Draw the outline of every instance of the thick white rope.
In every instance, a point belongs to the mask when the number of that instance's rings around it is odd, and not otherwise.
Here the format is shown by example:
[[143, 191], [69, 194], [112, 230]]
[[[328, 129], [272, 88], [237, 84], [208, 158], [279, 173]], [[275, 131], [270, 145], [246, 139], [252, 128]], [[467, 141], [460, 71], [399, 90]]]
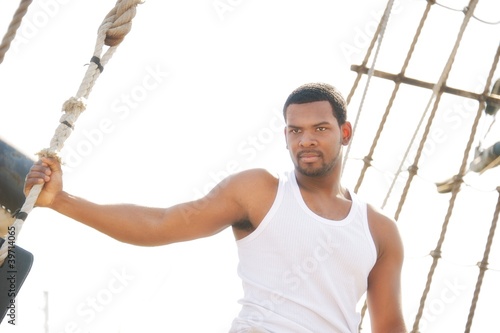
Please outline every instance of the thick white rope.
[[[136, 13], [136, 6], [142, 2], [142, 0], [118, 0], [114, 7], [107, 15], [99, 27], [97, 39], [92, 58], [81, 84], [75, 96], [68, 99], [63, 105], [62, 110], [64, 113], [60, 119], [60, 122], [50, 143], [50, 147], [42, 150], [37, 154], [41, 157], [57, 157], [57, 153], [61, 151], [66, 140], [72, 132], [75, 123], [80, 115], [86, 108], [86, 101], [97, 79], [101, 73], [104, 67], [113, 55], [117, 48], [131, 28], [131, 22]], [[33, 210], [36, 201], [42, 189], [43, 185], [35, 185], [31, 190], [11, 227], [8, 240], [5, 241], [0, 249], [0, 266], [8, 254], [8, 250], [14, 246], [20, 231], [28, 214]], [[105, 45], [110, 47], [103, 51]]]

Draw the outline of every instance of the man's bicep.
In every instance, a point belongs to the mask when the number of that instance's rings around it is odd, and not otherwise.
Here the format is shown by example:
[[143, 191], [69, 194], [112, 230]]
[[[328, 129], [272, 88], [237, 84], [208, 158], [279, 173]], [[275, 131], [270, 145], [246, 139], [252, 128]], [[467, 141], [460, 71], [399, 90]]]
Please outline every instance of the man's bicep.
[[404, 255], [402, 243], [397, 229], [393, 222], [386, 222], [383, 227], [383, 232], [384, 236], [381, 240], [379, 257], [369, 276], [367, 298], [373, 333], [385, 332], [384, 333], [390, 332], [399, 333], [406, 332], [402, 313], [401, 294], [401, 273]]
[[196, 200], [179, 204], [166, 209], [164, 217], [163, 227], [161, 232], [165, 234], [169, 243], [186, 241], [213, 235], [219, 232], [245, 217], [245, 213], [243, 207], [238, 199], [238, 195], [233, 187], [228, 184], [229, 179], [220, 183], [205, 196]]

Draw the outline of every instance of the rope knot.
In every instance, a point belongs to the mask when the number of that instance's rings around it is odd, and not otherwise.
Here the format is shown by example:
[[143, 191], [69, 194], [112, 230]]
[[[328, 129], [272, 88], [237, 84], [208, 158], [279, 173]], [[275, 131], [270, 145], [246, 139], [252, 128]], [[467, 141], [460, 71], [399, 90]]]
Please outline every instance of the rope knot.
[[62, 162], [61, 158], [57, 155], [58, 154], [49, 148], [44, 148], [46, 149], [43, 149], [37, 153], [36, 154], [39, 158], [44, 157], [52, 158], [57, 159], [60, 163]]
[[137, 5], [142, 3], [142, 0], [118, 0], [115, 6], [108, 14], [103, 22], [102, 27], [106, 27], [110, 24], [106, 32], [106, 36], [104, 42], [106, 46], [116, 46], [121, 43], [126, 35], [130, 32], [132, 24], [131, 21], [135, 17]]
[[416, 173], [417, 175], [418, 170], [418, 166], [414, 164], [410, 166], [409, 165], [408, 170], [409, 174], [415, 175]]
[[488, 270], [489, 268], [489, 263], [486, 261], [480, 261], [482, 262], [478, 262], [477, 265], [480, 269], [481, 270]]
[[72, 97], [63, 103], [62, 111], [64, 112], [78, 115], [85, 111], [86, 107], [85, 99], [82, 97], [80, 98]]
[[430, 255], [435, 259], [439, 259], [443, 256], [440, 255], [442, 254], [440, 250], [434, 250], [430, 252]]

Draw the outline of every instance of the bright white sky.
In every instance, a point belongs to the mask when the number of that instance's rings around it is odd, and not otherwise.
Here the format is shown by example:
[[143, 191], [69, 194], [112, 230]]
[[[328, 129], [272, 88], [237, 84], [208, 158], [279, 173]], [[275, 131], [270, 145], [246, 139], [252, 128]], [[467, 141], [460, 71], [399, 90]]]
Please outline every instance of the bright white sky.
[[[69, 192], [102, 203], [129, 202], [154, 206], [167, 206], [199, 196], [228, 173], [260, 166], [277, 172], [291, 167], [281, 132], [280, 108], [289, 92], [304, 82], [323, 81], [336, 85], [347, 97], [356, 76], [349, 66], [361, 63], [387, 0], [336, 1], [196, 0], [192, 1], [148, 1], [139, 7], [132, 30], [102, 73], [89, 98], [87, 111], [81, 116], [61, 155], [66, 163], [65, 187]], [[18, 326], [2, 323], [2, 332], [44, 332], [43, 293], [49, 292], [49, 333], [226, 332], [239, 309], [240, 283], [236, 275], [237, 251], [229, 229], [209, 239], [157, 248], [141, 248], [120, 243], [48, 210], [35, 209], [26, 223], [18, 243], [35, 254], [35, 265], [19, 296]], [[16, 41], [0, 67], [1, 113], [0, 136], [29, 156], [48, 146], [58, 122], [62, 103], [77, 92], [94, 47], [98, 26], [115, 1], [34, 0]], [[419, 170], [398, 223], [407, 250], [403, 276], [404, 312], [411, 329], [431, 262], [428, 254], [436, 245], [447, 210], [450, 194], [437, 194], [434, 183], [448, 178], [458, 172], [478, 104], [453, 95], [443, 97]], [[499, 170], [490, 170], [481, 176], [469, 175], [457, 201], [422, 321], [421, 332], [460, 332], [464, 329], [478, 273], [477, 262], [481, 260], [497, 197]], [[431, 95], [431, 91], [403, 85], [370, 168], [359, 194], [379, 207]], [[464, 15], [434, 5], [406, 75], [436, 83], [448, 58]], [[481, 93], [498, 44], [500, 25], [488, 25], [472, 19], [449, 78], [449, 86]], [[427, 1], [396, 1], [377, 61], [376, 68], [398, 74]], [[353, 189], [361, 170], [360, 158], [366, 155], [394, 84], [373, 77], [362, 110], [344, 176], [344, 184]], [[500, 249], [494, 245], [473, 324], [473, 332], [485, 332], [500, 326], [497, 312], [500, 293]], [[480, 0], [475, 16], [486, 21], [500, 21], [500, 4], [495, 0]], [[0, 27], [4, 32], [18, 4], [8, 2], [0, 8]], [[403, 173], [385, 209], [393, 215], [407, 175]], [[350, 106], [349, 118], [354, 123], [367, 77], [363, 78]], [[469, 1], [443, 0], [443, 4], [462, 10]], [[486, 147], [500, 139], [498, 125], [484, 142]], [[483, 125], [473, 144], [485, 133]]]

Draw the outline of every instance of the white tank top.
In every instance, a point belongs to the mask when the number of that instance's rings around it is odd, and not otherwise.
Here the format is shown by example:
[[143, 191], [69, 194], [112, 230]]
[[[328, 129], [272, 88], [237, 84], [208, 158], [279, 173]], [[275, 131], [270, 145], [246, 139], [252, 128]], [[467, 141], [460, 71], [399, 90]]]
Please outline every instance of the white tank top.
[[316, 214], [308, 208], [302, 197], [293, 171], [280, 176], [276, 198], [271, 208], [256, 230], [237, 242], [239, 258], [238, 273], [242, 280], [244, 295], [240, 302], [242, 308], [237, 318], [233, 321], [230, 333], [241, 333], [253, 328], [263, 332], [290, 333], [350, 333], [358, 331], [360, 316], [356, 309], [357, 304], [367, 288], [367, 277], [376, 261], [376, 249], [368, 226], [366, 204], [362, 202], [351, 192], [352, 205], [347, 217], [338, 221], [326, 219]]

